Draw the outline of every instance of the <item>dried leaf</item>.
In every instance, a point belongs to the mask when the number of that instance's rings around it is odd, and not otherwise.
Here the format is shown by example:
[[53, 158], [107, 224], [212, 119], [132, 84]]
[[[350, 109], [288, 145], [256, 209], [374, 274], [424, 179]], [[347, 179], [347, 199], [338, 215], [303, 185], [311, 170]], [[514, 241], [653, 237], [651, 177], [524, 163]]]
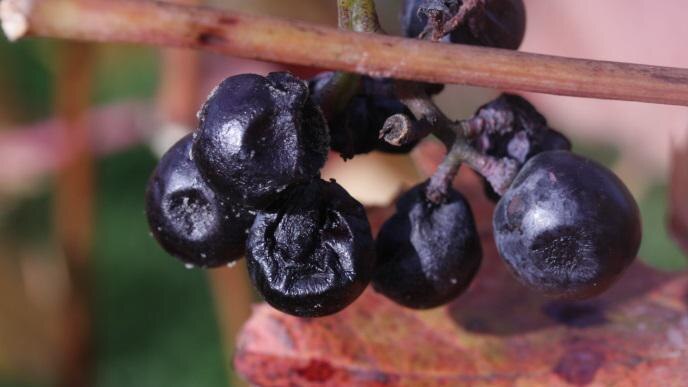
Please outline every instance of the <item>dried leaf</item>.
[[[265, 305], [258, 305], [241, 333], [235, 360], [236, 369], [250, 382], [257, 385], [354, 385], [358, 386], [509, 385], [537, 386], [584, 385], [594, 382], [600, 385], [680, 385], [688, 376], [688, 276], [663, 274], [638, 262], [632, 266], [617, 285], [600, 297], [584, 302], [565, 302], [549, 300], [521, 286], [507, 271], [497, 254], [491, 235], [491, 204], [483, 198], [479, 180], [472, 172], [462, 171], [456, 185], [471, 201], [482, 237], [485, 259], [480, 273], [467, 293], [446, 307], [425, 311], [416, 311], [399, 307], [369, 289], [351, 306], [337, 315], [318, 319], [301, 319], [285, 315]], [[431, 164], [441, 149], [423, 146], [415, 155], [422, 163]], [[370, 213], [372, 224], [378, 227], [390, 211], [378, 209]]]
[[669, 228], [671, 235], [685, 253], [688, 254], [688, 170], [688, 141], [672, 150], [671, 164], [669, 202], [669, 215], [668, 213]]

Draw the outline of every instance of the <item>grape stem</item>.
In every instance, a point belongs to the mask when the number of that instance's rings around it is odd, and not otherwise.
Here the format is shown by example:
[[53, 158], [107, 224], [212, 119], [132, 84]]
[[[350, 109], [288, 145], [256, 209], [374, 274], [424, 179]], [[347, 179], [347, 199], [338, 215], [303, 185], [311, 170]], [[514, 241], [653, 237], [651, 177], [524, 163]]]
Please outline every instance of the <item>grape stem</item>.
[[432, 133], [446, 145], [448, 150], [451, 148], [461, 128], [448, 118], [431, 99], [423, 89], [423, 85], [415, 82], [403, 81], [395, 81], [395, 94], [403, 104], [407, 106], [421, 125], [432, 127]]
[[426, 190], [427, 199], [434, 203], [439, 204], [445, 200], [449, 189], [460, 168], [462, 163], [466, 163], [475, 171], [485, 177], [499, 195], [503, 195], [506, 191], [515, 177], [518, 171], [518, 166], [516, 162], [507, 158], [499, 159], [479, 153], [465, 138], [457, 137], [440, 165], [432, 176]]
[[413, 120], [405, 114], [400, 113], [388, 117], [379, 133], [379, 138], [394, 146], [403, 146], [420, 140], [431, 134], [433, 127], [423, 122]]
[[465, 143], [461, 141], [456, 141], [450, 149], [445, 157], [431, 177], [428, 185], [426, 189], [426, 198], [430, 201], [436, 204], [443, 203], [446, 199], [449, 188], [458, 172], [464, 159], [463, 154]]
[[423, 90], [422, 85], [411, 82], [398, 81], [397, 86], [397, 94], [400, 99], [411, 111], [418, 120], [420, 128], [427, 127], [431, 129], [420, 129], [424, 133], [431, 133], [445, 144], [447, 151], [447, 155], [440, 166], [432, 177], [426, 191], [429, 200], [438, 203], [442, 201], [449, 187], [459, 170], [461, 163], [465, 163], [488, 180], [496, 192], [501, 195], [506, 191], [517, 172], [517, 165], [509, 159], [499, 159], [478, 152], [470, 143], [470, 139], [481, 133], [486, 127], [484, 120], [474, 117], [464, 121], [454, 122], [446, 116]]
[[468, 142], [466, 138], [457, 136], [456, 139], [448, 150], [447, 154], [438, 168], [431, 178], [426, 191], [427, 198], [434, 203], [441, 203], [446, 196], [447, 192], [458, 172], [462, 163], [466, 163], [475, 171], [487, 179], [494, 191], [502, 196], [510, 186], [518, 171], [518, 164], [514, 161], [507, 158], [498, 159], [494, 157], [480, 153]]

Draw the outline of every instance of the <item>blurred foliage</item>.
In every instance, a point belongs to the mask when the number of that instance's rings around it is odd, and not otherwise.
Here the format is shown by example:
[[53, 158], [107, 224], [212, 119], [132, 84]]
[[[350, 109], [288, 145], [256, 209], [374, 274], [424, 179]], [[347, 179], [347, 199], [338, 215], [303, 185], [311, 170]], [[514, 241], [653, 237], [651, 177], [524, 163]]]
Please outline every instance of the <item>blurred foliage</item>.
[[[189, 271], [162, 251], [149, 235], [143, 212], [143, 193], [146, 181], [156, 161], [145, 146], [99, 161], [95, 246], [93, 257], [96, 349], [97, 353], [97, 386], [221, 386], [227, 384], [226, 363], [205, 271]], [[29, 122], [50, 116], [51, 109], [54, 55], [59, 42], [25, 40], [13, 46], [0, 39], [0, 60], [3, 70], [0, 75], [0, 122]], [[157, 91], [157, 51], [146, 48], [121, 46], [100, 46], [93, 95], [95, 104], [138, 98], [152, 98]], [[9, 211], [3, 211], [0, 218], [0, 232], [5, 240], [24, 245], [48, 245], [52, 243], [52, 182], [48, 179], [35, 195], [17, 200]], [[30, 383], [10, 380], [0, 374], [0, 386], [35, 386]]]
[[95, 73], [94, 92], [94, 104], [100, 104], [118, 101], [125, 99], [133, 99], [152, 98], [155, 94], [158, 82], [158, 58], [155, 51], [144, 47], [100, 45], [98, 55], [98, 63]]
[[156, 160], [144, 149], [135, 149], [100, 163], [97, 230], [95, 249], [96, 307], [95, 311], [98, 353], [98, 386], [222, 386], [226, 380], [220, 336], [216, 325], [211, 296], [203, 270], [189, 270], [163, 252], [149, 235], [144, 214], [143, 189]]
[[14, 380], [4, 380], [1, 376], [0, 378], [0, 387], [47, 387], [43, 384], [33, 383], [29, 382], [25, 382]]
[[15, 202], [13, 208], [6, 212], [0, 213], [0, 234], [6, 240], [12, 240], [18, 244], [29, 245], [45, 245], [51, 240], [51, 223], [52, 207], [45, 187], [36, 194], [22, 198], [22, 200]]
[[42, 40], [24, 40], [15, 44], [8, 43], [4, 38], [0, 38], [0, 62], [2, 69], [0, 73], [0, 121], [26, 122], [41, 117], [47, 116], [51, 110], [53, 69], [50, 65], [54, 60], [54, 43]]
[[608, 167], [612, 167], [619, 157], [619, 151], [613, 146], [608, 144], [604, 144], [582, 143], [574, 138], [572, 138], [573, 147], [572, 151], [578, 154], [592, 159]]
[[667, 185], [655, 185], [647, 192], [645, 196], [639, 203], [642, 215], [643, 229], [643, 238], [639, 255], [645, 261], [658, 268], [665, 270], [675, 270], [684, 269], [688, 266], [688, 262], [684, 254], [669, 236], [667, 227], [666, 216], [668, 202]]
[[[220, 386], [226, 384], [226, 373], [224, 356], [206, 275], [202, 270], [189, 270], [163, 252], [149, 235], [144, 214], [143, 191], [148, 177], [156, 161], [147, 149], [141, 147], [103, 160], [98, 167], [98, 199], [94, 258], [95, 310], [95, 322], [97, 357], [97, 386]], [[49, 239], [52, 212], [49, 190], [36, 197], [23, 200], [4, 220], [3, 232], [10, 232], [25, 242]], [[15, 381], [6, 386], [17, 386]]]

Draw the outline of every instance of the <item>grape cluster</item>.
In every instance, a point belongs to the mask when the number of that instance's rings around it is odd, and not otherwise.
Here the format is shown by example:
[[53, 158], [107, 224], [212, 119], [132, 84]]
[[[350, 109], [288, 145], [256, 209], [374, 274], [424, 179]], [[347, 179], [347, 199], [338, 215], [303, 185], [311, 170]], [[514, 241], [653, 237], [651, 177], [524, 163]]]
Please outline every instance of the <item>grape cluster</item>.
[[[374, 241], [364, 207], [334, 181], [324, 181], [319, 174], [331, 148], [345, 158], [373, 151], [402, 153], [411, 151], [423, 136], [411, 137], [393, 146], [382, 137], [389, 116], [407, 116], [410, 131], [439, 122], [409, 109], [399, 97], [396, 80], [363, 76], [347, 78], [348, 94], [339, 89], [342, 73], [325, 72], [306, 82], [284, 72], [264, 76], [247, 74], [226, 78], [210, 95], [200, 111], [198, 130], [182, 139], [165, 154], [150, 179], [146, 197], [146, 210], [151, 232], [165, 250], [189, 266], [214, 267], [231, 264], [246, 255], [249, 277], [266, 302], [283, 312], [302, 317], [319, 317], [339, 312], [354, 301], [370, 283], [376, 291], [402, 306], [418, 309], [434, 308], [454, 300], [468, 288], [482, 265], [482, 248], [469, 202], [449, 184], [458, 169], [440, 167], [433, 178], [410, 189], [397, 200], [395, 214], [385, 222]], [[571, 152], [571, 144], [565, 136], [548, 126], [547, 120], [522, 96], [503, 94], [478, 109], [461, 127], [467, 129], [462, 140], [483, 163], [503, 163], [513, 169], [496, 169], [508, 183], [501, 197], [491, 189], [494, 176], [482, 169], [487, 195], [497, 202], [493, 219], [493, 232], [497, 249], [514, 276], [527, 286], [557, 298], [584, 298], [593, 296], [607, 289], [634, 259], [641, 239], [639, 208], [623, 183], [609, 169]], [[483, 0], [444, 41], [515, 49], [520, 45], [526, 27], [522, 0]], [[401, 22], [407, 36], [417, 36], [455, 15], [464, 2], [456, 0], [407, 0]], [[416, 98], [428, 101], [445, 86], [432, 84], [415, 84]]]
[[188, 135], [166, 153], [150, 179], [147, 197], [147, 215], [153, 235], [169, 253], [190, 265], [208, 267], [230, 264], [246, 253], [250, 275], [266, 301], [276, 308], [298, 316], [318, 316], [337, 312], [349, 304], [365, 289], [371, 278], [375, 260], [373, 237], [363, 206], [336, 183], [321, 180], [319, 173], [327, 155], [329, 139], [327, 126], [320, 110], [312, 100], [306, 83], [287, 73], [272, 73], [265, 77], [252, 74], [238, 75], [224, 80], [211, 94], [199, 113], [199, 129], [192, 135]]

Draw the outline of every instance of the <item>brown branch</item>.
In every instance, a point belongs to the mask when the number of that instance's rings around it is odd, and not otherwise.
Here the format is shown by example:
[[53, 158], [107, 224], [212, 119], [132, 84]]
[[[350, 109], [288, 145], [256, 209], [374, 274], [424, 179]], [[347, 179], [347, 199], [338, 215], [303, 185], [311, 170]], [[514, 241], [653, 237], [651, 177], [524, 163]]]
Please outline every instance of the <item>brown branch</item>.
[[69, 273], [70, 288], [62, 319], [58, 386], [88, 387], [93, 383], [94, 361], [92, 307], [91, 303], [92, 293], [90, 256], [92, 244], [94, 190], [93, 157], [90, 147], [89, 125], [85, 118], [89, 106], [93, 65], [95, 57], [93, 47], [73, 42], [60, 46], [60, 67], [57, 79], [56, 108], [64, 123], [61, 142], [67, 158], [56, 177], [55, 225], [58, 242], [64, 255]]
[[[222, 268], [211, 270], [209, 274], [215, 302], [216, 311], [226, 353], [229, 361], [233, 365], [233, 356], [236, 346], [236, 339], [241, 328], [251, 315], [251, 306], [252, 298], [251, 285], [246, 274], [246, 267], [245, 258], [237, 263], [236, 267], [228, 268]], [[246, 382], [233, 370], [231, 377], [231, 386], [247, 386]]]
[[[157, 109], [163, 128], [168, 125], [184, 127], [189, 130], [195, 128], [197, 110], [203, 96], [200, 89], [200, 82], [202, 73], [201, 66], [201, 56], [199, 52], [179, 49], [167, 49], [161, 51], [160, 81], [157, 96]], [[203, 3], [199, 0], [174, 0], [174, 4], [197, 5]]]
[[163, 125], [174, 125], [181, 126], [190, 130], [196, 126], [196, 114], [199, 105], [200, 93], [199, 81], [201, 73], [200, 68], [200, 59], [198, 52], [175, 49], [170, 49], [161, 51], [161, 64], [160, 87], [158, 91], [157, 102], [159, 118]]
[[25, 36], [37, 36], [107, 42], [140, 43], [205, 49], [234, 56], [335, 69], [372, 75], [439, 83], [454, 83], [503, 89], [597, 98], [627, 100], [680, 105], [688, 105], [688, 69], [672, 68], [576, 59], [459, 45], [448, 45], [379, 35], [349, 32], [305, 23], [207, 8], [178, 5], [142, 0], [5, 0], [0, 3], [2, 24], [10, 40]]

